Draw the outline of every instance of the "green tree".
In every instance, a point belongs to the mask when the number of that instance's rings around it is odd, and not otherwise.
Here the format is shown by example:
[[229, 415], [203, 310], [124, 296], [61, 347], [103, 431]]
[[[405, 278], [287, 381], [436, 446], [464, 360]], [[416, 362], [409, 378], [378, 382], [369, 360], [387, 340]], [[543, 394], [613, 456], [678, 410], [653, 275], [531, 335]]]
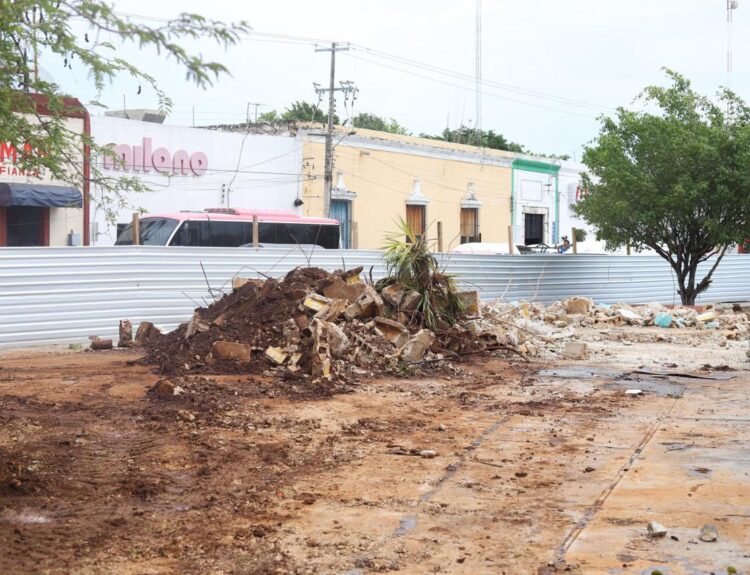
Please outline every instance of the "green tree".
[[[629, 244], [636, 249], [650, 248], [667, 260], [676, 275], [679, 295], [683, 304], [694, 304], [697, 296], [710, 287], [712, 275], [730, 246], [750, 237], [750, 111], [741, 99], [728, 90], [720, 91], [715, 102], [695, 92], [687, 79], [672, 71], [666, 71], [671, 83], [668, 87], [648, 86], [637, 100], [643, 105], [637, 112], [619, 108], [614, 118], [603, 117], [599, 135], [585, 151], [583, 161], [591, 173], [582, 175], [588, 193], [577, 207], [577, 212], [598, 229], [597, 237], [606, 241], [607, 247], [613, 249]], [[698, 266], [706, 261], [705, 276], [697, 281]]]
[[[236, 43], [240, 34], [250, 29], [244, 22], [228, 25], [193, 14], [182, 14], [165, 24], [155, 27], [137, 24], [117, 14], [106, 1], [88, 0], [0, 0], [0, 141], [34, 153], [19, 154], [19, 167], [28, 171], [46, 170], [51, 177], [78, 187], [85, 176], [80, 156], [84, 145], [90, 146], [92, 155], [100, 158], [113, 153], [90, 139], [66, 128], [65, 114], [83, 112], [77, 101], [68, 97], [57, 84], [41, 78], [35, 72], [36, 53], [43, 58], [58, 58], [66, 68], [75, 69], [79, 77], [89, 76], [100, 95], [106, 84], [121, 76], [128, 76], [153, 90], [163, 111], [168, 112], [172, 101], [160, 88], [155, 78], [119, 54], [121, 43], [131, 42], [143, 49], [153, 49], [164, 58], [171, 59], [186, 72], [187, 79], [201, 87], [210, 87], [217, 78], [228, 71], [221, 63], [206, 60], [200, 55], [190, 53], [178, 44], [179, 39], [208, 38], [226, 46]], [[145, 190], [136, 178], [105, 178], [98, 168], [100, 162], [91, 162], [90, 180], [101, 190], [100, 205], [111, 222], [128, 192]], [[97, 38], [100, 32], [105, 37], [116, 37], [120, 43], [89, 40], [89, 34]], [[87, 29], [82, 38], [72, 27], [73, 22], [83, 22]], [[40, 113], [40, 103], [49, 113]], [[95, 101], [89, 105], [102, 106]]]
[[[286, 108], [281, 117], [282, 120], [289, 121], [319, 122], [326, 123], [328, 117], [327, 113], [323, 111], [317, 106], [304, 101], [296, 101]], [[334, 124], [340, 124], [338, 116], [334, 114]]]
[[403, 135], [409, 135], [408, 130], [397, 122], [393, 117], [388, 120], [384, 118], [370, 113], [359, 113], [353, 118], [352, 123], [353, 127], [386, 132]]
[[263, 113], [258, 116], [258, 123], [267, 123], [271, 124], [277, 122], [281, 119], [277, 111], [275, 110], [271, 110]]
[[491, 130], [485, 131], [463, 125], [456, 129], [451, 129], [447, 128], [438, 136], [432, 136], [425, 134], [420, 134], [420, 137], [463, 144], [472, 145], [488, 148], [521, 153], [525, 151], [523, 146], [514, 142], [509, 141], [502, 135]]

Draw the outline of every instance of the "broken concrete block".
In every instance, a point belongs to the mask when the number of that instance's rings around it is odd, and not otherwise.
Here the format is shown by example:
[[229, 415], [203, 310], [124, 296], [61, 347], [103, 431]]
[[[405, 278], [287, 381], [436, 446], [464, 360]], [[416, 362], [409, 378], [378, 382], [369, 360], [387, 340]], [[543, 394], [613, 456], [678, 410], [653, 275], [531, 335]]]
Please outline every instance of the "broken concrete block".
[[234, 342], [220, 341], [215, 341], [212, 346], [211, 351], [214, 358], [222, 360], [228, 360], [242, 362], [242, 363], [249, 362], [251, 357], [251, 347], [248, 345]]
[[377, 316], [382, 312], [383, 306], [383, 300], [371, 285], [365, 285], [365, 290], [356, 303], [361, 307], [361, 314], [357, 317], [369, 318]]
[[331, 299], [320, 295], [316, 293], [310, 293], [305, 299], [303, 303], [303, 307], [311, 311], [315, 312], [319, 312], [331, 303], [333, 301]]
[[464, 312], [470, 316], [474, 316], [479, 315], [480, 303], [478, 291], [464, 291], [457, 294], [464, 307]]
[[588, 315], [591, 308], [591, 302], [589, 299], [576, 297], [568, 299], [564, 303], [565, 309], [568, 314], [577, 314]]
[[316, 313], [314, 317], [323, 321], [333, 321], [337, 320], [347, 307], [348, 305], [347, 300], [340, 299], [336, 299]]
[[344, 300], [349, 303], [355, 302], [365, 291], [365, 284], [361, 282], [349, 283], [345, 282], [341, 277], [335, 276], [331, 280], [322, 290], [323, 295], [334, 300]]
[[142, 345], [150, 339], [151, 333], [154, 328], [154, 324], [148, 321], [144, 321], [140, 323], [135, 336], [135, 341], [136, 345]]
[[334, 323], [330, 322], [325, 322], [323, 325], [330, 352], [333, 357], [337, 358], [342, 356], [346, 351], [350, 345], [350, 341], [342, 329]]
[[150, 392], [162, 398], [168, 398], [174, 396], [176, 387], [174, 383], [169, 380], [165, 379], [160, 379], [149, 389], [149, 393]]
[[389, 342], [399, 349], [405, 345], [409, 340], [409, 333], [403, 324], [393, 320], [381, 317], [376, 317], [374, 320], [375, 325]]
[[343, 313], [344, 317], [349, 321], [358, 318], [362, 315], [362, 309], [360, 305], [356, 303], [351, 304], [344, 309]]
[[302, 357], [302, 353], [296, 352], [292, 354], [287, 367], [289, 371], [295, 372], [300, 369], [298, 365], [299, 362]]
[[408, 290], [404, 295], [401, 301], [400, 305], [400, 309], [406, 312], [415, 311], [417, 308], [422, 298], [421, 294], [414, 290]]
[[295, 345], [299, 344], [301, 339], [300, 333], [300, 329], [295, 319], [289, 318], [284, 324], [282, 329], [283, 333], [284, 339], [286, 346]]
[[655, 538], [664, 538], [667, 534], [667, 530], [664, 526], [657, 522], [653, 521], [648, 524], [647, 529], [649, 536]]
[[629, 309], [625, 308], [620, 308], [622, 309], [617, 310], [617, 314], [629, 322], [641, 322], [645, 319], [642, 316]]
[[112, 349], [113, 343], [111, 339], [101, 339], [97, 338], [92, 340], [90, 346], [91, 350], [107, 350]]
[[197, 333], [204, 332], [208, 331], [210, 327], [209, 323], [202, 318], [200, 316], [198, 312], [195, 312], [192, 317], [187, 326], [184, 336], [185, 339], [188, 339]]
[[270, 346], [265, 351], [265, 356], [275, 364], [277, 365], [281, 365], [285, 362], [289, 355], [282, 349], [278, 347]]
[[405, 289], [403, 285], [399, 283], [395, 283], [383, 288], [380, 293], [382, 299], [394, 308], [398, 308], [401, 302], [405, 292]]
[[300, 331], [303, 331], [308, 328], [309, 322], [309, 316], [302, 314], [293, 317], [295, 322]]
[[250, 278], [234, 277], [232, 280], [232, 289], [237, 290], [244, 286], [248, 284], [252, 284], [258, 287], [262, 287], [264, 280], [254, 278]]
[[571, 359], [580, 360], [588, 358], [587, 347], [586, 343], [577, 342], [565, 342], [564, 354], [567, 359]]
[[127, 320], [120, 320], [119, 325], [119, 336], [118, 347], [129, 347], [133, 345], [133, 340], [132, 325], [131, 321], [126, 319]]
[[716, 311], [712, 309], [697, 315], [696, 320], [702, 322], [709, 322], [714, 321], [717, 317]]
[[404, 361], [411, 362], [416, 362], [421, 360], [432, 345], [435, 339], [435, 334], [430, 330], [426, 329], [422, 329], [414, 335], [402, 349], [401, 356]]
[[330, 358], [316, 354], [314, 354], [312, 362], [312, 373], [313, 377], [320, 378], [318, 377], [326, 378], [330, 378]]
[[706, 524], [701, 527], [699, 536], [702, 541], [707, 542], [714, 542], [718, 540], [718, 530], [715, 525], [710, 524]]

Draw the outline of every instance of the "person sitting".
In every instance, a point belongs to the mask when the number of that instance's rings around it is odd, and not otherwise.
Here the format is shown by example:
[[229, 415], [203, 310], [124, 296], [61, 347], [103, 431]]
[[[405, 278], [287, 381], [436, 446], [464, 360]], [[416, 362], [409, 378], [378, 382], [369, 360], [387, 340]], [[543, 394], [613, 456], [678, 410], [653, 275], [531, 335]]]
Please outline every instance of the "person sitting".
[[558, 253], [562, 254], [566, 252], [571, 248], [571, 244], [567, 236], [563, 236], [562, 239], [562, 243], [556, 247]]

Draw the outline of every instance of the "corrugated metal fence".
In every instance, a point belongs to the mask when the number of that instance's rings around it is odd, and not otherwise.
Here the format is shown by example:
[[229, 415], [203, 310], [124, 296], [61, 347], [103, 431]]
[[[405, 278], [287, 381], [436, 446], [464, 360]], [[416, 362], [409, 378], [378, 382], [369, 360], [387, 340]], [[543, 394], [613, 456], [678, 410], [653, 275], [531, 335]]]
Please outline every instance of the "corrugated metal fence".
[[[210, 290], [229, 291], [233, 276], [257, 277], [266, 276], [281, 277], [293, 267], [311, 265], [330, 270], [363, 266], [376, 280], [382, 276], [384, 268], [380, 253], [375, 251], [336, 251], [318, 250], [305, 256], [299, 249], [238, 249], [140, 247], [107, 248], [0, 248], [0, 347], [84, 341], [89, 335], [115, 336], [119, 319], [130, 318], [134, 324], [147, 319], [169, 330], [191, 317], [193, 308], [211, 302]], [[574, 295], [588, 296], [602, 302], [624, 301], [634, 303], [653, 301], [672, 303], [679, 302], [670, 268], [657, 256], [603, 256], [581, 255], [484, 256], [451, 254], [442, 256], [448, 271], [457, 275], [467, 288], [480, 290], [483, 299], [527, 299], [548, 302]], [[715, 274], [714, 284], [701, 302], [750, 300], [750, 255], [726, 256]]]

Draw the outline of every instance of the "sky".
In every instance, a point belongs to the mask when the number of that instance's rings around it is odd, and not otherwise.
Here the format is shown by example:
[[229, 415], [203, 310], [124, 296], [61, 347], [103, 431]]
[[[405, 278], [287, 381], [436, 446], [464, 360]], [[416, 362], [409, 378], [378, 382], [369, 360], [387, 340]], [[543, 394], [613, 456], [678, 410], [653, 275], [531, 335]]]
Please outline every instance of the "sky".
[[[222, 77], [206, 91], [186, 83], [184, 70], [152, 51], [125, 44], [118, 54], [155, 77], [174, 103], [167, 124], [202, 125], [245, 121], [248, 108], [252, 119], [258, 102], [258, 113], [283, 109], [295, 100], [318, 101], [312, 83], [328, 84], [330, 52], [316, 52], [314, 42], [292, 40], [300, 37], [351, 44], [349, 51], [337, 53], [336, 79], [353, 81], [360, 91], [353, 107], [337, 101], [337, 113], [343, 118], [363, 111], [394, 119], [414, 133], [439, 134], [446, 126], [473, 125], [476, 119], [475, 66], [477, 0], [277, 0], [265, 2], [117, 0], [114, 9], [144, 24], [161, 25], [158, 21], [135, 17], [170, 18], [181, 12], [194, 12], [226, 22], [245, 20], [254, 31], [227, 50], [206, 40], [183, 41], [185, 48], [227, 65], [232, 75]], [[665, 82], [664, 67], [678, 71], [690, 79], [698, 90], [709, 95], [728, 82], [726, 0], [482, 0], [482, 128], [495, 130], [535, 153], [567, 155], [579, 160], [584, 145], [597, 135], [600, 114], [611, 114], [616, 106], [628, 106], [645, 85]], [[146, 87], [138, 94], [137, 83], [120, 77], [97, 96], [83, 69], [64, 70], [58, 60], [46, 57], [41, 65], [65, 90], [85, 102], [96, 98], [112, 109], [157, 107], [156, 95]], [[733, 11], [734, 91], [750, 101], [750, 2]], [[75, 23], [75, 29], [83, 36], [83, 23]]]

